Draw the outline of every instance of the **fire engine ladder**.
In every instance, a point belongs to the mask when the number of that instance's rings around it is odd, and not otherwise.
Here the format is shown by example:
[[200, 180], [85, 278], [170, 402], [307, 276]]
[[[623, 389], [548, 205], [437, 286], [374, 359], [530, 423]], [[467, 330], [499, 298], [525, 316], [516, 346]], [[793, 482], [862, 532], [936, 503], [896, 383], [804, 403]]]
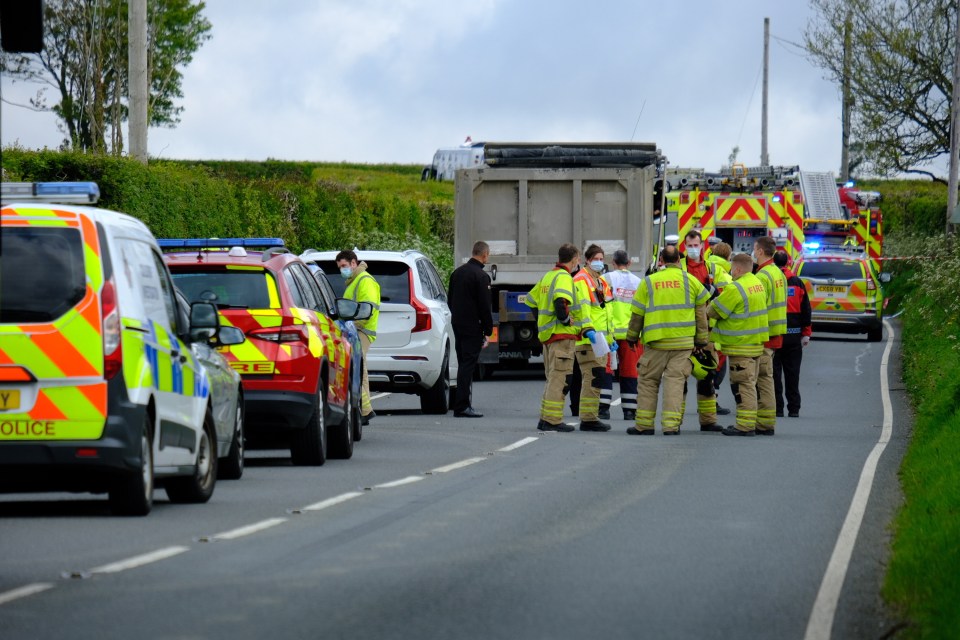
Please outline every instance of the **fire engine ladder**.
[[833, 174], [829, 172], [806, 172], [800, 171], [800, 177], [801, 187], [804, 198], [805, 211], [804, 218], [822, 221], [835, 221], [844, 220], [844, 216], [841, 210], [838, 192]]

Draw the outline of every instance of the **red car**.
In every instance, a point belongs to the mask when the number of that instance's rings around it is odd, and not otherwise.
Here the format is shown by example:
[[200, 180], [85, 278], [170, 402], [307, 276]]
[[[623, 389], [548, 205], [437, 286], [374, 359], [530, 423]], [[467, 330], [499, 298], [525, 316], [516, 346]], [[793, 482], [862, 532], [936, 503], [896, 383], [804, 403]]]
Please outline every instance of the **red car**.
[[323, 465], [327, 457], [350, 459], [359, 415], [359, 368], [353, 366], [352, 347], [339, 322], [370, 315], [364, 304], [343, 300], [329, 301], [300, 257], [288, 252], [279, 238], [262, 239], [177, 239], [159, 240], [175, 284], [190, 302], [201, 300], [217, 304], [224, 325], [238, 327], [246, 336], [246, 342], [220, 350], [241, 377], [245, 399], [247, 440], [251, 446], [289, 446], [294, 465]]

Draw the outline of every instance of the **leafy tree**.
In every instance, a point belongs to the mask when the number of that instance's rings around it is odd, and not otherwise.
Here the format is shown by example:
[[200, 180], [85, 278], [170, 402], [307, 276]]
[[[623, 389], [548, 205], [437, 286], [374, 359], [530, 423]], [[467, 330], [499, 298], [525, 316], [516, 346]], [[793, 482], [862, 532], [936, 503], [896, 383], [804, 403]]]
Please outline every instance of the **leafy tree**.
[[[3, 54], [0, 58], [0, 68], [13, 79], [44, 85], [26, 106], [35, 110], [52, 111], [60, 120], [59, 127], [66, 137], [61, 147], [98, 153], [109, 151], [119, 155], [123, 150], [123, 123], [127, 118], [128, 73], [127, 0], [47, 0], [44, 4], [44, 50], [38, 54]], [[201, 14], [206, 4], [189, 0], [151, 0], [148, 4], [148, 79], [149, 86], [148, 123], [153, 126], [175, 126], [183, 109], [175, 103], [182, 95], [182, 68], [192, 60], [193, 55], [210, 36], [211, 23]], [[52, 88], [60, 98], [55, 104], [49, 104], [47, 92]]]
[[847, 23], [850, 29], [849, 76], [853, 106], [852, 133], [865, 168], [882, 175], [901, 173], [922, 174], [943, 182], [926, 167], [950, 150], [950, 107], [952, 92], [953, 57], [958, 0], [810, 0], [815, 13], [804, 33], [804, 45], [811, 60], [829, 73], [828, 77], [841, 86], [844, 75], [844, 42]]

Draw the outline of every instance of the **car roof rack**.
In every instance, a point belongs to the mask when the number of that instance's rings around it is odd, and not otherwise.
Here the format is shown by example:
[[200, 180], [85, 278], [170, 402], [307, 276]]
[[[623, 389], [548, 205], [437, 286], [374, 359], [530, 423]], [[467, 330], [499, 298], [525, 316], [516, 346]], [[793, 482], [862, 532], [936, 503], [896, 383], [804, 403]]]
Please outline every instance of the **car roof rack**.
[[98, 202], [100, 195], [99, 186], [93, 182], [3, 182], [0, 186], [0, 198], [4, 202], [29, 202], [91, 205]]

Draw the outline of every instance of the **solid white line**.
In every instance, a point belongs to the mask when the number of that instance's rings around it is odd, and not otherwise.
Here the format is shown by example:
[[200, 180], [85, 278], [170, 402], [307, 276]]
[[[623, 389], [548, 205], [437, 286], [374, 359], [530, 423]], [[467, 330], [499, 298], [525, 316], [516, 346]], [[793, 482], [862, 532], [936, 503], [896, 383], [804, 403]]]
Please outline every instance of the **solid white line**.
[[181, 546], [172, 546], [148, 553], [98, 567], [90, 570], [90, 573], [115, 573], [135, 568], [172, 557], [180, 554], [189, 551], [189, 547]]
[[37, 583], [28, 585], [2, 593], [0, 593], [0, 605], [25, 597], [48, 590], [56, 586], [51, 583]]
[[384, 392], [377, 394], [370, 397], [370, 401], [374, 400], [389, 396], [393, 393], [391, 392]]
[[209, 541], [220, 540], [232, 540], [270, 528], [286, 522], [287, 518], [271, 518], [249, 525], [244, 526], [233, 530], [217, 534], [208, 538]]
[[501, 452], [506, 452], [514, 450], [538, 440], [538, 437], [528, 437], [521, 440], [497, 450]]
[[382, 489], [387, 488], [392, 488], [412, 483], [423, 480], [424, 476], [408, 476], [408, 477], [393, 481], [376, 485], [372, 488]]
[[830, 639], [839, 598], [869, 498], [878, 462], [892, 435], [892, 405], [889, 393], [888, 368], [894, 333], [892, 326], [885, 321], [888, 336], [880, 367], [882, 401], [884, 414], [882, 430], [879, 439], [864, 464], [856, 490], [819, 589], [804, 636], [805, 640]]
[[433, 469], [430, 473], [444, 473], [466, 467], [486, 460], [486, 457], [474, 457], [444, 466]]
[[362, 492], [349, 492], [313, 504], [302, 508], [300, 511], [317, 511], [331, 507], [357, 497], [364, 495]]

